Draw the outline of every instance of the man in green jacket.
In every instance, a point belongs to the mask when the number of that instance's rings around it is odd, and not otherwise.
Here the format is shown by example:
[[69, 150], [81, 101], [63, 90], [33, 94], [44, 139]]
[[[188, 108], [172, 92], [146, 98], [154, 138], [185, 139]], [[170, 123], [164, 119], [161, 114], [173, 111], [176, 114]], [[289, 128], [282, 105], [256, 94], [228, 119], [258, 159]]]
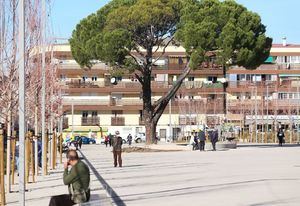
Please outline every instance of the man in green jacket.
[[[89, 182], [90, 184], [90, 174], [88, 166], [86, 164], [79, 160], [78, 153], [74, 150], [68, 150], [67, 157], [68, 161], [64, 163], [64, 168], [63, 181], [66, 186], [68, 184], [69, 194], [60, 195], [51, 197], [50, 201], [49, 206], [69, 206], [89, 201], [90, 195]], [[69, 166], [72, 166], [69, 172]]]

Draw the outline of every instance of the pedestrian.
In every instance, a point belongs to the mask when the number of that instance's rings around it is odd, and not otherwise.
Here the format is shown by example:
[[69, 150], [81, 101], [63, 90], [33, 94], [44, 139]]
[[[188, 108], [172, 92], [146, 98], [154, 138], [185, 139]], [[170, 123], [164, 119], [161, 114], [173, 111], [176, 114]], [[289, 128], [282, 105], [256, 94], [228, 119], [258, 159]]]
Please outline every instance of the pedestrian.
[[283, 130], [284, 129], [280, 128], [277, 134], [277, 137], [279, 141], [279, 146], [281, 146], [282, 147], [284, 140], [285, 135]]
[[196, 132], [194, 135], [193, 149], [194, 150], [198, 150], [199, 148], [199, 142], [198, 135]]
[[[67, 153], [67, 160], [64, 164], [64, 168], [63, 181], [66, 186], [68, 184], [69, 194], [59, 195], [51, 197], [50, 201], [49, 206], [69, 206], [81, 203], [88, 202], [90, 197], [90, 191], [89, 187], [90, 181], [90, 174], [88, 166], [86, 164], [79, 160], [78, 153], [74, 150], [69, 150]], [[69, 167], [71, 168], [69, 172]]]
[[200, 151], [205, 151], [205, 139], [206, 141], [205, 132], [202, 130], [200, 130], [198, 134], [199, 139], [200, 143], [200, 147], [199, 145], [200, 148]]
[[110, 148], [112, 145], [112, 140], [113, 136], [110, 132], [109, 135], [109, 142]]
[[213, 151], [216, 151], [216, 144], [218, 141], [218, 130], [213, 130], [210, 134], [210, 140], [212, 144]]
[[82, 144], [82, 140], [83, 141], [81, 136], [79, 136], [78, 141], [79, 148], [81, 149]]
[[132, 143], [132, 135], [130, 133], [127, 137], [127, 140], [130, 147]]
[[121, 166], [122, 168], [122, 159], [121, 155], [122, 151], [122, 144], [123, 140], [121, 136], [120, 138], [120, 134], [119, 131], [116, 131], [115, 134], [111, 140], [111, 142], [113, 149], [114, 166], [115, 167], [117, 167], [118, 164], [120, 168]]
[[109, 141], [109, 136], [107, 136], [109, 135], [105, 136], [105, 145], [107, 148]]

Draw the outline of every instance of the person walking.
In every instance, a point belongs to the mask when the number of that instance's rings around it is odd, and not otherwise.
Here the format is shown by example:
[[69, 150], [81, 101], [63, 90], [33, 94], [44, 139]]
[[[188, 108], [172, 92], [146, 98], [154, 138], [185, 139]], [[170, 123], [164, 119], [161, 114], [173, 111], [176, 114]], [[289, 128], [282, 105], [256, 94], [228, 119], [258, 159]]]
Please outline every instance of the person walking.
[[107, 147], [110, 140], [109, 141], [109, 136], [107, 136], [109, 135], [105, 136], [105, 146]]
[[81, 136], [79, 136], [78, 139], [78, 145], [81, 150], [82, 144], [83, 141]]
[[200, 148], [200, 151], [205, 151], [205, 139], [206, 141], [205, 132], [202, 130], [200, 130], [198, 134], [199, 139], [200, 143], [200, 147], [199, 145]]
[[213, 151], [216, 151], [216, 144], [218, 141], [218, 130], [213, 130], [210, 134], [210, 140], [212, 144]]
[[110, 132], [108, 136], [109, 136], [109, 145], [111, 148], [112, 144], [112, 140], [113, 136]]
[[[81, 203], [88, 202], [90, 198], [90, 191], [89, 187], [90, 181], [90, 172], [88, 167], [86, 164], [79, 160], [79, 156], [75, 150], [69, 150], [67, 153], [67, 160], [64, 164], [64, 168], [63, 181], [66, 186], [68, 184], [69, 194], [59, 195], [51, 197], [49, 204], [49, 206], [70, 206]], [[69, 167], [71, 168], [69, 172]]]
[[130, 133], [127, 137], [127, 141], [129, 145], [130, 147], [132, 143], [132, 135]]
[[117, 167], [118, 164], [120, 168], [121, 166], [122, 168], [122, 159], [121, 155], [122, 151], [122, 145], [123, 141], [122, 137], [118, 136], [120, 135], [119, 131], [116, 131], [115, 134], [111, 140], [111, 142], [113, 149], [114, 166], [115, 167]]
[[279, 141], [279, 146], [281, 146], [282, 147], [285, 135], [283, 130], [284, 129], [280, 128], [277, 134], [277, 137]]
[[198, 150], [199, 149], [199, 145], [198, 134], [196, 133], [195, 132], [194, 137], [193, 142], [194, 140], [193, 145], [193, 150]]

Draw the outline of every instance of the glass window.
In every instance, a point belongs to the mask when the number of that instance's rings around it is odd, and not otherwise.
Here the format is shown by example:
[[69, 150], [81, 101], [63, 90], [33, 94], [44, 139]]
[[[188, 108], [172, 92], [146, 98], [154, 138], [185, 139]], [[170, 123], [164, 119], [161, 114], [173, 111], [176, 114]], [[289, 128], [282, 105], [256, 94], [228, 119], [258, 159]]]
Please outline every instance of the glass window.
[[195, 77], [188, 77], [188, 81], [194, 81]]
[[94, 117], [98, 116], [97, 111], [92, 111], [92, 116]]
[[83, 111], [82, 113], [82, 117], [86, 118], [87, 116], [88, 118], [88, 111]]

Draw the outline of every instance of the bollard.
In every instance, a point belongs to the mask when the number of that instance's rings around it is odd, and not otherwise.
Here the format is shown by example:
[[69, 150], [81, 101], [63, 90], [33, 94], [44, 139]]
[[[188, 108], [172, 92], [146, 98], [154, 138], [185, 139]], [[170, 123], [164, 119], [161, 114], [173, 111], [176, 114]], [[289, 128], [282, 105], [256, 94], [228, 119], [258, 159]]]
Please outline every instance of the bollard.
[[29, 181], [29, 170], [30, 162], [29, 164], [30, 160], [30, 147], [29, 132], [27, 132], [27, 134], [25, 136], [25, 183], [27, 184]]
[[57, 159], [57, 135], [55, 132], [55, 136], [53, 137], [55, 137], [54, 146], [54, 166], [56, 169]]
[[13, 134], [12, 139], [12, 160], [11, 165], [12, 163], [11, 168], [12, 168], [11, 172], [11, 176], [12, 176], [11, 180], [12, 185], [14, 184], [15, 174], [15, 168], [16, 162], [15, 164], [16, 150], [16, 131], [13, 131], [12, 136]]
[[60, 164], [62, 164], [62, 144], [63, 140], [62, 142], [63, 138], [62, 134], [60, 134], [59, 141], [60, 148], [59, 146], [60, 150]]
[[0, 190], [1, 196], [0, 194], [1, 200], [0, 198], [1, 204], [1, 206], [4, 206], [5, 204], [5, 191], [4, 174], [4, 140], [3, 131], [0, 127]]
[[35, 163], [34, 165], [35, 161], [34, 154], [36, 151], [34, 149], [35, 143], [33, 139], [33, 138], [32, 134], [33, 135], [30, 131], [30, 144], [31, 152], [30, 161], [31, 159], [30, 163], [31, 163], [30, 165], [32, 177], [32, 182], [35, 182]]
[[54, 138], [56, 137], [55, 132], [53, 132], [52, 137], [52, 142], [51, 140], [52, 148], [51, 146], [52, 153], [51, 151], [52, 158], [51, 159], [52, 163], [51, 161], [52, 165], [51, 163], [52, 166], [52, 169], [55, 169], [55, 150], [56, 152], [55, 143], [56, 139]]
[[49, 174], [48, 173], [47, 170], [48, 172], [47, 163], [47, 153], [48, 149], [47, 151], [48, 147], [48, 131], [45, 136], [45, 142], [43, 150], [44, 151], [43, 154], [43, 164], [45, 165], [43, 173], [45, 175]]

